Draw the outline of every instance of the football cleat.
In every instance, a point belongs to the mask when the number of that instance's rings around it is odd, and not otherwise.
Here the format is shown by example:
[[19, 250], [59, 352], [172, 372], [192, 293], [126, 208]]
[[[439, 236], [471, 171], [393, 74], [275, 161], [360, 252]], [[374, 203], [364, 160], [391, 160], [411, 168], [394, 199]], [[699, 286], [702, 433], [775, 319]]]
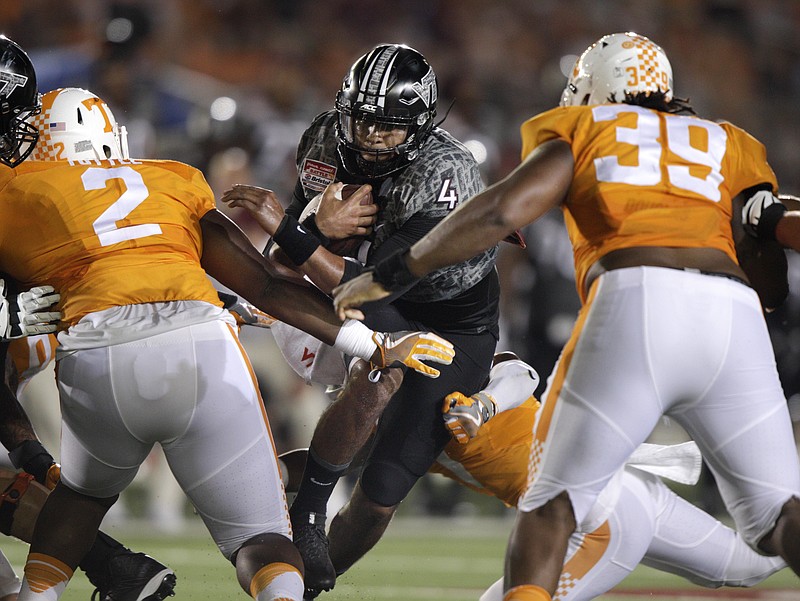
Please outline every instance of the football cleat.
[[311, 512], [304, 512], [292, 517], [293, 540], [303, 560], [305, 569], [304, 579], [306, 591], [303, 599], [314, 599], [323, 591], [331, 590], [335, 585], [336, 573], [328, 552], [329, 542], [325, 532], [325, 515]]
[[96, 575], [88, 580], [96, 587], [90, 601], [162, 601], [167, 597], [175, 594], [176, 576], [172, 570], [146, 554], [126, 550], [113, 556], [108, 562], [102, 574]]

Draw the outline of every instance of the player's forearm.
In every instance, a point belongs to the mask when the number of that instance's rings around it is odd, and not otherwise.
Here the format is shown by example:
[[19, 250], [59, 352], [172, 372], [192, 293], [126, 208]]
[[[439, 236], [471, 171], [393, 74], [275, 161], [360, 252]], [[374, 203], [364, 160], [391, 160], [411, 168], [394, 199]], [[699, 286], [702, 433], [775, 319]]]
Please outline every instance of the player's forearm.
[[342, 323], [333, 311], [330, 299], [313, 287], [303, 287], [286, 280], [272, 278], [261, 292], [260, 296], [249, 300], [258, 307], [281, 321], [304, 331], [327, 344], [333, 345]]
[[412, 246], [406, 257], [408, 267], [412, 274], [419, 277], [445, 266], [460, 263], [492, 247], [515, 230], [498, 211], [501, 189], [489, 188], [461, 205], [452, 213], [420, 240]]
[[781, 245], [794, 250], [800, 252], [800, 211], [795, 210], [793, 211], [787, 211], [779, 221], [775, 229], [775, 238]]
[[0, 442], [9, 451], [15, 448], [27, 440], [37, 440], [33, 427], [26, 413], [12, 392], [6, 385], [1, 385], [0, 390]]
[[300, 266], [300, 270], [322, 291], [327, 294], [331, 293], [334, 287], [340, 284], [344, 273], [344, 258], [328, 251], [324, 247], [320, 246], [302, 266]]

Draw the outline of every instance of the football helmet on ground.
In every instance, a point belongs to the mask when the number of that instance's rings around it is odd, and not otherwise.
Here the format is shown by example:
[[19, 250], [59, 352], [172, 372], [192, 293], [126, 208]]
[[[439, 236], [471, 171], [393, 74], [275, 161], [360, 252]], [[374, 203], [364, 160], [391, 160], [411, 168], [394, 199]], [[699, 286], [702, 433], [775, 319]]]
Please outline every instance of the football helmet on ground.
[[605, 35], [586, 49], [576, 62], [562, 95], [560, 106], [592, 105], [607, 103], [621, 103], [631, 96], [640, 95], [663, 94], [665, 103], [671, 101], [673, 94], [673, 79], [671, 65], [663, 49], [644, 36], [631, 32]]
[[[336, 98], [335, 107], [338, 113], [337, 133], [339, 154], [344, 167], [349, 173], [358, 177], [382, 178], [403, 168], [416, 158], [422, 145], [433, 127], [438, 94], [438, 88], [435, 73], [422, 54], [403, 44], [385, 44], [378, 46], [357, 60], [348, 73]], [[365, 143], [365, 136], [374, 131], [385, 140], [393, 140], [395, 144], [376, 147]]]
[[39, 141], [32, 156], [33, 160], [86, 160], [129, 159], [126, 128], [118, 124], [111, 110], [104, 101], [89, 91], [78, 88], [60, 88], [46, 93], [42, 98], [42, 112], [31, 119], [31, 123], [39, 133]]
[[33, 150], [38, 138], [38, 131], [25, 120], [38, 113], [40, 109], [40, 96], [38, 90], [35, 70], [29, 57], [20, 46], [5, 36], [0, 34], [0, 162], [12, 168], [25, 160]]

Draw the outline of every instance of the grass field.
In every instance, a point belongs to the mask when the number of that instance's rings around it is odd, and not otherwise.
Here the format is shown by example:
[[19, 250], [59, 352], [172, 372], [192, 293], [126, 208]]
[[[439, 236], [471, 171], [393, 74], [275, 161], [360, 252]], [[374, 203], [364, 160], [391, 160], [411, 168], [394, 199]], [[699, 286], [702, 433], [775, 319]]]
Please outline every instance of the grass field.
[[[390, 601], [476, 601], [482, 592], [501, 574], [504, 549], [512, 521], [505, 518], [457, 518], [423, 519], [398, 517], [375, 549], [339, 580], [335, 590], [318, 597], [322, 601], [361, 600]], [[178, 576], [175, 601], [217, 601], [249, 598], [236, 586], [233, 569], [217, 551], [199, 521], [193, 520], [186, 532], [176, 537], [149, 531], [147, 527], [112, 528], [108, 531], [136, 550], [145, 551], [171, 566]], [[611, 601], [658, 601], [662, 600], [697, 601], [712, 599], [757, 599], [763, 601], [787, 601], [800, 599], [800, 581], [785, 569], [754, 589], [729, 589], [709, 591], [672, 576], [646, 568], [639, 568], [614, 591], [602, 598]], [[93, 590], [81, 572], [73, 579], [62, 601], [87, 601]], [[1, 547], [16, 568], [23, 566], [27, 547], [13, 539], [4, 538]]]

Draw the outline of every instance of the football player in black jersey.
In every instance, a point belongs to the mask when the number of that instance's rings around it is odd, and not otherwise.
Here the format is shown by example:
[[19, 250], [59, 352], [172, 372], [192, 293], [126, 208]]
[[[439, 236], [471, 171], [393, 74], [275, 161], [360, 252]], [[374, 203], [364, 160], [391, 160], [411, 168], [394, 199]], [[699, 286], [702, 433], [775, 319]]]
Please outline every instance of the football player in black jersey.
[[[476, 160], [461, 143], [435, 123], [438, 91], [435, 73], [422, 54], [403, 44], [378, 45], [355, 62], [336, 97], [335, 109], [317, 116], [303, 135], [297, 151], [298, 178], [290, 206], [283, 212], [260, 187], [236, 185], [222, 196], [223, 202], [248, 209], [273, 238], [267, 252], [329, 294], [333, 287], [359, 274], [365, 265], [333, 254], [324, 248], [329, 240], [368, 234], [367, 266], [420, 239], [463, 201], [484, 189]], [[347, 384], [316, 425], [302, 484], [291, 511], [295, 541], [305, 560], [307, 599], [333, 587], [336, 578], [379, 540], [400, 502], [435, 460], [450, 438], [439, 413], [443, 397], [456, 389], [467, 395], [478, 392], [488, 376], [498, 336], [499, 281], [495, 267], [496, 246], [467, 261], [441, 270], [403, 289], [388, 302], [367, 309], [367, 325], [395, 329], [428, 329], [455, 344], [455, 360], [435, 378], [394, 368], [382, 371], [378, 379], [364, 362], [351, 367]], [[325, 536], [326, 506], [334, 485], [372, 432], [376, 419], [382, 416], [377, 436], [349, 504], [331, 521], [330, 542]], [[343, 184], [361, 184], [361, 188], [344, 201], [334, 199]], [[304, 207], [320, 193], [324, 194], [315, 215], [303, 216]], [[371, 193], [376, 203], [361, 203]]]

